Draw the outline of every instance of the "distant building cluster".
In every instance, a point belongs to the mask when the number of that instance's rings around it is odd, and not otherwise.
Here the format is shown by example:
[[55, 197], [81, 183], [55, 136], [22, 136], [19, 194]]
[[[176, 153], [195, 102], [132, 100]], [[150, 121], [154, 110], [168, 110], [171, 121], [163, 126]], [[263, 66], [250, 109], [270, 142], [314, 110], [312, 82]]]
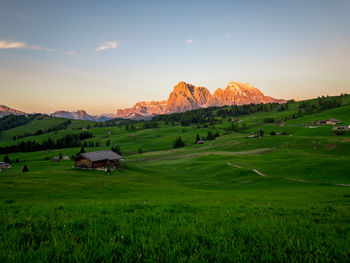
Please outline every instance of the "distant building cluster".
[[310, 122], [309, 125], [333, 125], [340, 124], [341, 122], [341, 121], [337, 119], [331, 118], [332, 119], [324, 120], [318, 120], [314, 122]]
[[[304, 127], [311, 128], [316, 128], [318, 127], [313, 125], [334, 125], [341, 124], [341, 121], [337, 119], [333, 118], [331, 118], [327, 120], [318, 120], [314, 122], [310, 122], [309, 125], [308, 125]], [[350, 130], [350, 125], [345, 125], [341, 126], [335, 126], [331, 129], [334, 130], [340, 130], [345, 131]]]

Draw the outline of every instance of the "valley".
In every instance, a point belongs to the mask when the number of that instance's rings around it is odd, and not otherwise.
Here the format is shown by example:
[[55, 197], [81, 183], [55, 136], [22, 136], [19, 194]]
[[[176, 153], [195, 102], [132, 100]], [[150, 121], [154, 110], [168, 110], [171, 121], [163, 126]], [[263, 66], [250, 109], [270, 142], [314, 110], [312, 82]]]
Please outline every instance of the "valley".
[[[74, 120], [64, 129], [14, 140], [12, 136], [41, 129], [45, 130], [67, 120], [46, 116], [0, 133], [0, 148], [28, 141], [42, 142], [48, 139], [57, 140], [69, 134], [79, 134], [86, 131], [92, 134], [91, 138], [83, 139], [78, 147], [25, 152], [0, 153], [0, 161], [6, 156], [11, 160], [11, 168], [0, 171], [0, 241], [0, 261], [116, 261], [120, 262], [141, 261], [199, 262], [232, 261], [253, 261], [257, 262], [276, 261], [292, 262], [299, 261], [324, 261], [343, 262], [349, 259], [350, 230], [349, 226], [350, 178], [348, 173], [350, 157], [350, 130], [337, 134], [333, 127], [350, 125], [350, 97], [345, 95], [298, 102], [201, 108], [193, 111], [156, 116], [151, 121], [121, 120], [102, 122]], [[83, 147], [86, 152], [108, 150], [112, 147], [120, 147], [122, 158], [122, 168], [110, 171], [74, 168], [73, 159], [53, 162], [52, 158], [60, 155], [74, 157]], [[309, 123], [333, 118], [342, 121], [336, 125], [316, 125], [311, 129]], [[185, 146], [173, 149], [175, 140], [179, 136]], [[30, 172], [21, 172], [25, 163]], [[209, 140], [209, 132], [219, 136]], [[197, 133], [203, 144], [196, 144]]]

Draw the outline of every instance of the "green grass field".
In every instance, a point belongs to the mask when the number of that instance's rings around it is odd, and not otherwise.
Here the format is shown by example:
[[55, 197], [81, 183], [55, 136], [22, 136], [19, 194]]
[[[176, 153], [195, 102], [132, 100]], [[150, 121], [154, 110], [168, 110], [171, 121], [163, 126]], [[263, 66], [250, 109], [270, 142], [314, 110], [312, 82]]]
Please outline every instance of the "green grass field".
[[[13, 168], [0, 172], [0, 262], [219, 262], [350, 262], [350, 133], [337, 137], [328, 125], [312, 129], [306, 128], [300, 124], [320, 119], [337, 118], [344, 124], [350, 124], [350, 105], [346, 104], [341, 107], [287, 121], [284, 127], [263, 122], [265, 117], [274, 117], [277, 121], [297, 110], [298, 104], [292, 104], [287, 111], [262, 113], [239, 117], [247, 123], [248, 129], [242, 132], [230, 132], [225, 129], [231, 124], [227, 118], [220, 124], [207, 128], [199, 128], [195, 125], [185, 127], [160, 124], [160, 128], [127, 130], [123, 127], [90, 128], [94, 136], [91, 140], [100, 142], [100, 147], [86, 147], [86, 151], [109, 149], [105, 141], [110, 140], [112, 145], [119, 144], [123, 153], [123, 168], [108, 175], [103, 171], [75, 169], [73, 160], [53, 162], [44, 157], [76, 154], [81, 148], [7, 154], [12, 161], [19, 157], [20, 163], [13, 163]], [[30, 125], [40, 126], [51, 125], [52, 120], [43, 120], [42, 123], [31, 123], [4, 132], [0, 137], [0, 146], [13, 144], [12, 136], [20, 131], [33, 129]], [[194, 144], [197, 132], [202, 136], [218, 130], [221, 135], [215, 141], [207, 141], [202, 145]], [[24, 139], [58, 138], [72, 132], [70, 125], [68, 130]], [[174, 141], [180, 135], [188, 146], [171, 151]], [[248, 139], [248, 134], [255, 133], [260, 127], [265, 131], [265, 137]], [[281, 132], [286, 131], [290, 136], [270, 136], [270, 131]], [[83, 127], [90, 122], [73, 122], [74, 128]], [[24, 163], [29, 167], [29, 173], [21, 173]], [[141, 147], [143, 153], [137, 153]]]

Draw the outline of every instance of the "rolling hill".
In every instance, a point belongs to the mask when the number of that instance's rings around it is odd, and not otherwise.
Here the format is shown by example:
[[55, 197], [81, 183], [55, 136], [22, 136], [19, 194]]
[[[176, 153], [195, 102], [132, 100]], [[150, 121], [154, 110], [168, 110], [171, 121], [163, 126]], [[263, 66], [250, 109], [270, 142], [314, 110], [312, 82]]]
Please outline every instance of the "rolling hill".
[[[85, 151], [105, 150], [118, 145], [124, 158], [123, 168], [108, 174], [104, 171], [75, 169], [73, 160], [50, 161], [53, 156], [75, 156], [82, 147], [54, 149], [48, 151], [16, 152], [7, 154], [13, 166], [0, 172], [0, 240], [8, 240], [0, 243], [0, 261], [7, 261], [10, 254], [13, 261], [62, 261], [71, 257], [72, 261], [108, 261], [112, 255], [118, 255], [117, 261], [125, 262], [136, 261], [213, 261], [229, 262], [238, 261], [250, 261], [253, 254], [256, 262], [270, 261], [271, 257], [283, 262], [310, 261], [326, 261], [345, 262], [349, 256], [347, 245], [350, 237], [349, 216], [350, 179], [348, 171], [350, 157], [350, 133], [335, 135], [332, 125], [320, 125], [316, 128], [308, 128], [308, 123], [321, 119], [338, 118], [342, 125], [350, 124], [350, 96], [342, 96], [298, 102], [201, 108], [191, 111], [158, 116], [150, 121], [119, 120], [102, 123], [87, 121], [72, 121], [66, 129], [13, 141], [12, 137], [24, 131], [32, 132], [39, 128], [47, 129], [66, 120], [51, 117], [34, 121], [12, 129], [1, 131], [0, 147], [28, 140], [40, 142], [48, 138], [55, 140], [69, 134], [78, 133], [88, 125], [93, 137], [83, 141]], [[173, 149], [175, 139], [180, 136], [185, 143], [184, 147]], [[247, 138], [253, 134], [257, 135], [258, 130], [264, 130], [264, 137]], [[220, 134], [213, 140], [208, 140], [208, 132]], [[197, 134], [204, 140], [204, 144], [195, 144]], [[22, 168], [26, 164], [30, 172], [23, 173]], [[270, 135], [271, 131], [285, 135]], [[0, 155], [1, 161], [6, 154]]]

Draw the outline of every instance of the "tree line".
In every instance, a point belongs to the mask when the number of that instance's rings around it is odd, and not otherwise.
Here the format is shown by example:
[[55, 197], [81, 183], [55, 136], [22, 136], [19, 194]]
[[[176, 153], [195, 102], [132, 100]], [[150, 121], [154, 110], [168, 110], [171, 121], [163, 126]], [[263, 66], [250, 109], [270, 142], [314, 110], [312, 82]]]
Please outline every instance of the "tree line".
[[13, 136], [13, 140], [19, 139], [31, 136], [36, 136], [52, 132], [56, 132], [62, 130], [66, 130], [69, 124], [71, 124], [71, 120], [67, 120], [59, 124], [53, 125], [53, 126], [49, 128], [44, 130], [40, 129], [32, 133], [28, 133], [28, 132], [21, 135], [17, 135]]
[[47, 115], [39, 114], [19, 115], [15, 115], [11, 114], [11, 115], [4, 116], [3, 118], [0, 118], [0, 131], [2, 131], [10, 129], [27, 124], [36, 119], [42, 119], [45, 117], [47, 117]]
[[41, 142], [41, 143], [35, 141], [31, 141], [31, 140], [14, 145], [8, 146], [0, 147], [0, 154], [6, 154], [16, 152], [31, 152], [44, 150], [51, 149], [59, 149], [77, 147], [83, 146], [83, 140], [94, 137], [92, 133], [85, 131], [79, 134], [68, 134], [61, 138], [54, 140], [50, 138]]

